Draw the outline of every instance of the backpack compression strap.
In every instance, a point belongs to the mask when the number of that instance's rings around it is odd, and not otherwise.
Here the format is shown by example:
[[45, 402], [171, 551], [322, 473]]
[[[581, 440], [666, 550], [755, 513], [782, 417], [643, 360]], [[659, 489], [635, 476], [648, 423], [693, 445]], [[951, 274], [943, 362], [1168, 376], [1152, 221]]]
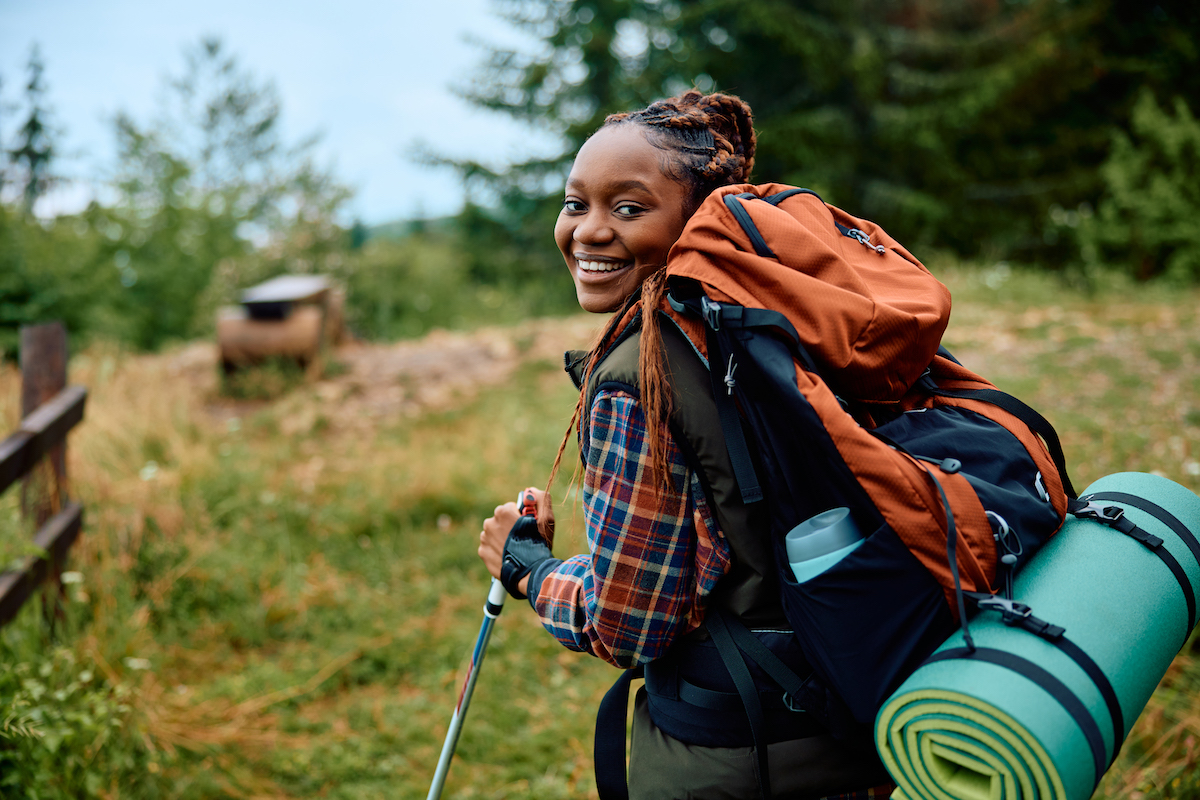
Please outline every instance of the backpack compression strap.
[[1049, 672], [1031, 661], [999, 649], [978, 647], [970, 649], [964, 647], [950, 649], [936, 653], [927, 660], [926, 664], [941, 661], [959, 659], [970, 659], [994, 664], [1024, 676], [1048, 693], [1061, 705], [1076, 722], [1092, 753], [1094, 770], [1094, 787], [1105, 773], [1105, 747], [1100, 728], [1082, 701], [1061, 681]]
[[952, 508], [945, 491], [933, 471], [926, 464], [937, 466], [944, 474], [954, 474], [959, 472], [962, 466], [961, 462], [954, 458], [937, 459], [911, 453], [898, 442], [875, 430], [868, 430], [869, 433], [891, 448], [906, 455], [919, 465], [937, 490], [946, 518], [947, 560], [954, 583], [954, 590], [960, 625], [967, 648], [973, 652], [975, 645], [970, 633], [968, 618], [964, 599], [966, 595], [962, 588], [957, 556], [957, 545], [958, 533]]
[[1184, 645], [1196, 621], [1197, 604], [1190, 580], [1180, 564], [1166, 548], [1162, 539], [1145, 531], [1126, 516], [1124, 510], [1118, 506], [1103, 506], [1100, 501], [1108, 501], [1124, 503], [1151, 515], [1178, 535], [1185, 542], [1196, 561], [1200, 565], [1200, 542], [1175, 516], [1156, 504], [1142, 498], [1120, 492], [1099, 492], [1071, 501], [1067, 510], [1076, 517], [1097, 521], [1138, 541], [1160, 559], [1177, 580], [1184, 596], [1188, 615], [1183, 641]]
[[719, 610], [714, 608], [709, 617], [708, 628], [718, 652], [736, 687], [747, 713], [757, 759], [758, 777], [761, 797], [765, 800], [770, 800], [771, 796], [767, 746], [765, 735], [766, 722], [760, 698], [749, 669], [739, 652], [730, 627]]
[[802, 678], [747, 629], [743, 624], [719, 607], [712, 607], [706, 617], [706, 625], [719, 654], [734, 682], [746, 711], [752, 734], [757, 761], [760, 793], [764, 800], [771, 799], [766, 722], [758, 692], [745, 660], [747, 656], [785, 691], [785, 703], [794, 709], [804, 695], [812, 675]]
[[[1000, 613], [1005, 624], [1011, 627], [1019, 627], [1054, 645], [1073, 660], [1087, 675], [1102, 696], [1110, 716], [1113, 730], [1114, 749], [1107, 765], [1114, 763], [1125, 735], [1125, 724], [1122, 709], [1112, 684], [1097, 663], [1081, 648], [1065, 635], [1065, 629], [1035, 617], [1028, 605], [1005, 598], [981, 593], [967, 592], [968, 596], [980, 610], [994, 610]], [[1040, 682], [1022, 669], [1017, 669], [1035, 682]], [[1082, 729], [1085, 724], [1079, 723]]]
[[[795, 188], [760, 199], [757, 195], [749, 193], [729, 194], [724, 196], [723, 201], [747, 236], [759, 256], [777, 259], [777, 255], [772, 251], [743, 205], [741, 201], [750, 200], [762, 200], [776, 206], [785, 198], [798, 194], [809, 194], [822, 200], [816, 193], [810, 190], [801, 188]], [[858, 238], [847, 232], [850, 230], [839, 224], [837, 226], [843, 234], [852, 238]]]

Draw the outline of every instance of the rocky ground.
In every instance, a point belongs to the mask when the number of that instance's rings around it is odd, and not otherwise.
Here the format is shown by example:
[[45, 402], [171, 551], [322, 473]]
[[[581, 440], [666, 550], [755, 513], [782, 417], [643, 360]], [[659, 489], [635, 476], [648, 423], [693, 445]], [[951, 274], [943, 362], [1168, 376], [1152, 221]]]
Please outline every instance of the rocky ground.
[[[295, 433], [311, 427], [319, 418], [338, 428], [355, 429], [374, 426], [383, 420], [446, 408], [488, 388], [502, 386], [515, 369], [534, 361], [560, 366], [564, 350], [587, 347], [604, 321], [603, 317], [583, 314], [562, 318], [536, 319], [510, 327], [485, 327], [465, 332], [435, 331], [420, 339], [388, 343], [350, 341], [337, 347], [327, 359], [323, 374], [295, 398], [293, 413], [283, 415], [284, 433]], [[217, 393], [217, 345], [198, 342], [175, 353], [167, 370], [190, 384], [210, 399], [208, 406], [214, 416], [228, 418], [242, 416], [263, 401], [237, 400]]]

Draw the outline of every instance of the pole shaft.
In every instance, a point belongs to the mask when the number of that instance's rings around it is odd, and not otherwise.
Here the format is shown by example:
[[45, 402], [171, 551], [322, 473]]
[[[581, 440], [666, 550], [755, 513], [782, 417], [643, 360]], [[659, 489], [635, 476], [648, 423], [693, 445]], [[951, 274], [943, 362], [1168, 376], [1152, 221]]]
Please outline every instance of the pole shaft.
[[479, 673], [495, 622], [502, 608], [506, 593], [501, 583], [493, 578], [484, 612], [484, 616], [472, 655], [470, 666], [446, 736], [427, 800], [436, 800], [440, 797]]

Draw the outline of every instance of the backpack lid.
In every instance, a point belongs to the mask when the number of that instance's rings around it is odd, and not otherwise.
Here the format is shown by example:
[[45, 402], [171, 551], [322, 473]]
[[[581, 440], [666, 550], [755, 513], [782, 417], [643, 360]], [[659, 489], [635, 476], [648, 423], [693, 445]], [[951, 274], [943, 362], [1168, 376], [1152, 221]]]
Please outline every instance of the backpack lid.
[[[921, 375], [935, 356], [950, 315], [950, 293], [926, 268], [880, 228], [825, 203], [814, 193], [780, 184], [722, 186], [705, 199], [668, 255], [668, 276], [698, 280], [712, 300], [779, 311], [789, 318], [826, 381], [847, 398], [882, 401], [898, 399]], [[781, 200], [768, 200], [784, 192], [795, 192]], [[858, 239], [846, 230], [864, 235]]]

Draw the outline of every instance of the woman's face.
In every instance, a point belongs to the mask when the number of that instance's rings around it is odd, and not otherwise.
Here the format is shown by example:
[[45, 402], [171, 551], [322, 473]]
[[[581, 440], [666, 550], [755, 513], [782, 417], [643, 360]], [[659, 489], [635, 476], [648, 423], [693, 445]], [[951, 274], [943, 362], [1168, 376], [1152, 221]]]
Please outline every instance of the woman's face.
[[580, 148], [566, 183], [564, 204], [555, 227], [555, 238], [576, 286], [579, 303], [588, 312], [611, 312], [640, 287], [643, 280], [665, 264], [669, 250], [679, 237], [689, 216], [687, 207], [690, 196], [689, 188], [664, 174], [661, 167], [664, 151], [649, 144], [640, 125], [620, 125], [599, 130]]

